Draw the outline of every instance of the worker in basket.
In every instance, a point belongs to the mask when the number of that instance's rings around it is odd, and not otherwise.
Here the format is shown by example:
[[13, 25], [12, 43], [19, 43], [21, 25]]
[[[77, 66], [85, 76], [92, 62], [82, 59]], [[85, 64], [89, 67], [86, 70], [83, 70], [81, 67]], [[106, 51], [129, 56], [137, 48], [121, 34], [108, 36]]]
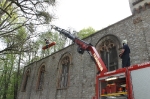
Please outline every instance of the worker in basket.
[[121, 51], [119, 55], [119, 56], [122, 60], [122, 68], [127, 67], [131, 66], [130, 65], [130, 49], [127, 43], [127, 40], [123, 40], [122, 42], [123, 48], [122, 46]]
[[54, 42], [49, 42], [48, 38], [47, 40], [46, 38], [45, 41], [46, 46], [43, 46], [42, 49], [44, 50], [50, 48], [50, 47], [55, 45], [57, 43], [53, 41]]
[[45, 39], [46, 47], [47, 49], [50, 43], [48, 39]]

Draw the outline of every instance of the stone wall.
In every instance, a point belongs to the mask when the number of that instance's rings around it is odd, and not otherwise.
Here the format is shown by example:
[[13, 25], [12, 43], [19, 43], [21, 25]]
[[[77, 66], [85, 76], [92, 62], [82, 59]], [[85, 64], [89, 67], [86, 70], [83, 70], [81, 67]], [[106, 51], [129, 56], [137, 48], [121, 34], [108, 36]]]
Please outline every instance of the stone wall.
[[[95, 78], [97, 70], [95, 65], [88, 53], [86, 52], [82, 55], [77, 52], [77, 45], [73, 44], [51, 55], [29, 65], [24, 68], [24, 74], [18, 95], [18, 99], [91, 99], [94, 94], [95, 88], [94, 90], [95, 84]], [[134, 16], [131, 16], [121, 21], [101, 30], [90, 36], [84, 39], [87, 43], [88, 42], [92, 43], [96, 48], [99, 41], [104, 37], [108, 35], [112, 35], [118, 38], [120, 45], [117, 46], [119, 47], [121, 46], [121, 42], [123, 39], [127, 39], [131, 52], [131, 65], [136, 64], [148, 61], [150, 61], [150, 9], [147, 10]], [[60, 59], [64, 53], [69, 53], [71, 56], [71, 61], [69, 69], [69, 78], [68, 87], [65, 89], [58, 90], [57, 87], [58, 77], [59, 65]], [[41, 65], [45, 65], [44, 79], [43, 88], [42, 90], [37, 90], [38, 72]], [[30, 68], [30, 74], [25, 91], [22, 91], [22, 87], [24, 82], [25, 76], [25, 71]], [[120, 60], [118, 56], [119, 68], [121, 68], [121, 58]]]

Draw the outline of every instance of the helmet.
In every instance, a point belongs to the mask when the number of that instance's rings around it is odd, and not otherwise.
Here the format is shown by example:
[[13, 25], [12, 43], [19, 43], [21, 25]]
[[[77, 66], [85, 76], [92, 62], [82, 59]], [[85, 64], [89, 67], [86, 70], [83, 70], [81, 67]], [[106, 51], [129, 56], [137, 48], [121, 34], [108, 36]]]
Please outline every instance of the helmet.
[[123, 40], [122, 43], [123, 44], [127, 44], [127, 40]]

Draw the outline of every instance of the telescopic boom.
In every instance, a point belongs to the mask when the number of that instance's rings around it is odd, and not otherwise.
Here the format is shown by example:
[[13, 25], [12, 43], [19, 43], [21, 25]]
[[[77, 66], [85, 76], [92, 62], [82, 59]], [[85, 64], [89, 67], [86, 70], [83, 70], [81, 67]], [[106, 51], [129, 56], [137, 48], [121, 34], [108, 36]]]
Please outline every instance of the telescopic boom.
[[78, 45], [78, 51], [81, 55], [82, 53], [83, 55], [84, 51], [88, 51], [93, 58], [98, 70], [101, 72], [99, 73], [103, 73], [107, 72], [107, 69], [104, 63], [100, 57], [97, 51], [94, 46], [93, 46], [89, 43], [84, 42], [86, 41], [81, 40], [73, 35], [68, 31], [60, 28], [56, 26], [52, 25], [52, 29], [54, 29], [70, 39], [75, 43]]

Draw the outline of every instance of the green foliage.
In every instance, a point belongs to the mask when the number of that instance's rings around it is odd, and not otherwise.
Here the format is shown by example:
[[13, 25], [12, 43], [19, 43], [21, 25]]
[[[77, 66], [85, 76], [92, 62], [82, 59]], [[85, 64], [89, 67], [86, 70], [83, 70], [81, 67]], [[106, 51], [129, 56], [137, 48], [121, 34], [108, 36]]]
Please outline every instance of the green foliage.
[[[40, 26], [43, 25], [43, 27], [48, 25], [49, 21], [50, 23], [53, 18], [53, 15], [47, 9], [51, 10], [48, 8], [51, 7], [55, 4], [55, 0], [37, 0], [33, 1], [28, 0], [24, 0], [20, 2], [19, 2], [16, 0], [1, 0], [0, 3], [0, 38], [5, 38], [6, 41], [6, 38], [9, 42], [13, 42], [13, 40], [15, 37], [16, 35], [16, 39], [18, 37], [16, 33], [18, 33], [18, 28], [19, 29], [22, 28], [20, 29], [24, 28], [26, 32], [30, 35], [29, 37], [37, 35], [38, 31], [35, 30]], [[6, 51], [10, 51], [12, 49], [12, 45], [14, 49], [14, 47], [18, 47], [18, 46], [11, 44], [7, 46], [8, 48], [2, 50], [0, 53], [2, 53]], [[24, 30], [19, 30], [19, 31], [23, 31]], [[21, 37], [20, 39], [22, 39]]]
[[48, 12], [40, 11], [37, 13], [38, 17], [44, 18], [43, 19], [45, 20], [45, 24], [48, 24], [50, 21], [51, 23], [52, 17]]
[[23, 66], [27, 65], [27, 63], [33, 62], [40, 59], [42, 56], [41, 52], [42, 53], [41, 49], [45, 44], [44, 38], [48, 38], [51, 41], [55, 41], [58, 45], [52, 47], [52, 48], [48, 49], [48, 55], [62, 48], [64, 45], [63, 41], [60, 40], [60, 36], [56, 33], [46, 32], [41, 35], [40, 39], [36, 41], [32, 39], [40, 32], [36, 30], [43, 24], [45, 25], [43, 27], [51, 21], [53, 17], [47, 10], [49, 6], [53, 6], [55, 2], [55, 0], [34, 0], [36, 1], [28, 0], [23, 0], [19, 3], [18, 0], [0, 0], [0, 39], [6, 44], [5, 48], [0, 50], [0, 98], [3, 99], [16, 99], [18, 88], [20, 83], [20, 79], [22, 75], [22, 70]]
[[27, 34], [25, 29], [26, 28], [22, 27], [20, 28], [19, 28], [17, 33], [14, 39], [16, 39], [17, 42], [23, 44], [23, 43], [26, 39], [27, 38]]
[[87, 27], [89, 28], [85, 28], [79, 31], [78, 35], [77, 33], [78, 37], [80, 37], [82, 39], [87, 37], [95, 32], [95, 30], [91, 27]]
[[3, 68], [0, 72], [1, 72], [0, 83], [0, 87], [1, 85], [0, 90], [1, 88], [0, 93], [0, 97], [2, 97], [2, 99], [13, 99], [13, 95], [15, 94], [13, 94], [14, 86], [13, 88], [14, 83], [14, 79], [12, 78], [14, 78], [13, 74], [14, 76], [13, 72], [15, 67], [14, 68], [15, 64], [14, 66], [15, 62], [15, 58], [16, 59], [15, 55], [11, 54], [7, 54], [6, 56], [5, 54], [5, 59], [3, 61], [1, 65], [3, 66]]

